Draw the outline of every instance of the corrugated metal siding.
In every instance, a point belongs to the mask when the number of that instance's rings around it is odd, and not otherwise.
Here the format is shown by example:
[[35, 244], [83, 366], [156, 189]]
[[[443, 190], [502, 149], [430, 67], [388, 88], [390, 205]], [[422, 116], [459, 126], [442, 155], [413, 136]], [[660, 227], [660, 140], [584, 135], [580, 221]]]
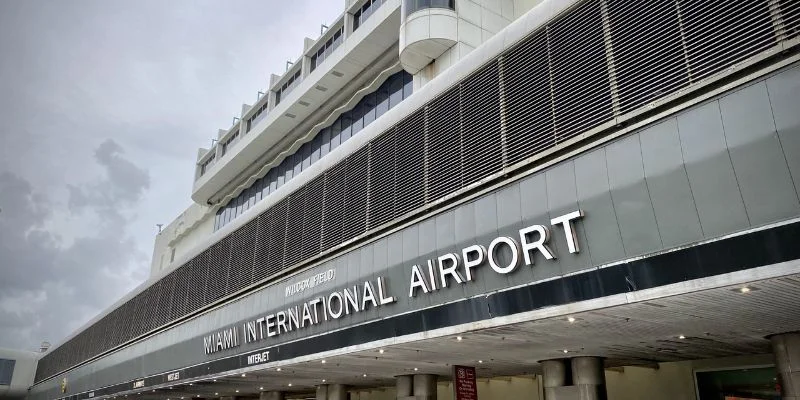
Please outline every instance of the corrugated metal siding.
[[41, 380], [212, 303], [255, 282], [259, 282], [366, 232], [417, 210], [460, 189], [622, 115], [648, 107], [652, 102], [720, 72], [724, 72], [751, 57], [776, 48], [779, 41], [798, 37], [800, 7], [796, 1], [664, 0], [637, 2], [618, 0], [593, 0], [580, 3], [427, 104], [372, 141], [235, 232], [215, 244], [83, 332], [41, 358], [35, 380]]

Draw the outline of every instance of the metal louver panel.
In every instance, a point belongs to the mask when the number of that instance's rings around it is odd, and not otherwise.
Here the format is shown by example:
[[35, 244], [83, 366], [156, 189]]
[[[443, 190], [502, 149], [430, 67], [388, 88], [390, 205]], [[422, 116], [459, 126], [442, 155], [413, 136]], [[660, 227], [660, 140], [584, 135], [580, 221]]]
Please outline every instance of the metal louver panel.
[[501, 134], [499, 87], [499, 75], [498, 62], [494, 61], [466, 79], [461, 85], [461, 99], [460, 103], [462, 134], [462, 166], [463, 170], [462, 187], [475, 182], [485, 177], [501, 170], [503, 166], [503, 154]]
[[325, 222], [323, 226], [323, 230], [322, 249], [325, 250], [334, 247], [342, 242], [342, 236], [345, 213], [345, 194], [346, 174], [345, 163], [343, 162], [333, 167], [325, 173], [325, 195], [323, 211], [323, 219]]
[[189, 275], [191, 283], [187, 297], [187, 309], [191, 312], [195, 311], [205, 305], [205, 294], [207, 286], [208, 276], [208, 265], [206, 257], [206, 252], [202, 252], [201, 254], [194, 258], [189, 266], [190, 271]]
[[284, 263], [286, 230], [288, 207], [288, 197], [275, 204], [272, 208], [272, 221], [268, 235], [268, 263], [270, 267], [279, 271], [283, 270]]
[[503, 58], [503, 85], [505, 93], [505, 111], [507, 164], [514, 164], [556, 144], [552, 111], [552, 103], [547, 45], [547, 36], [544, 31], [540, 31], [510, 50]]
[[726, 69], [737, 62], [745, 59], [775, 44], [775, 38], [768, 5], [766, 1], [727, 0], [679, 1], [683, 29], [686, 45], [690, 76], [693, 83]]
[[608, 120], [613, 117], [610, 87], [600, 8], [598, 1], [590, 1], [580, 5], [566, 15], [548, 25], [548, 41], [552, 75], [553, 99], [553, 110], [556, 132], [556, 142], [560, 143]]
[[285, 245], [285, 259], [284, 266], [288, 267], [297, 263], [302, 257], [302, 244], [304, 228], [303, 224], [307, 190], [305, 186], [292, 193], [288, 198], [288, 213], [286, 226]]
[[188, 268], [178, 268], [171, 274], [174, 275], [175, 287], [172, 300], [173, 302], [170, 316], [170, 320], [174, 320], [181, 316], [185, 315], [187, 311], [186, 306], [186, 301], [190, 283], [188, 277]]
[[231, 235], [231, 251], [230, 272], [228, 286], [228, 293], [236, 292], [252, 283], [255, 247], [257, 220], [251, 220]]
[[426, 195], [427, 202], [431, 202], [457, 190], [462, 187], [462, 155], [459, 87], [455, 87], [429, 103], [426, 109], [426, 144], [425, 153], [427, 157], [425, 161], [428, 173], [427, 185], [428, 191]]
[[369, 217], [369, 230], [379, 226], [393, 219], [395, 215], [395, 200], [397, 196], [395, 189], [396, 185], [396, 149], [395, 144], [396, 132], [394, 128], [372, 141], [369, 146], [370, 156], [370, 179], [369, 196], [370, 200]]
[[270, 264], [269, 255], [269, 236], [271, 229], [273, 210], [269, 209], [260, 215], [257, 219], [256, 238], [254, 260], [253, 281], [258, 282], [278, 272], [281, 269]]
[[366, 231], [367, 206], [369, 187], [369, 151], [368, 147], [363, 147], [348, 157], [346, 161], [346, 189], [344, 194], [346, 210], [344, 215], [343, 234], [343, 240], [346, 241], [359, 235]]
[[206, 295], [207, 301], [214, 301], [224, 296], [226, 293], [228, 279], [230, 258], [230, 236], [212, 245], [209, 255], [209, 277]]
[[425, 201], [425, 130], [424, 110], [418, 110], [407, 117], [396, 126], [396, 154], [395, 159], [396, 181], [395, 218], [403, 215], [422, 206]]
[[[609, 33], [611, 46], [613, 50], [613, 61], [620, 112], [625, 113], [681, 88], [689, 84], [688, 71], [679, 21], [678, 6], [675, 0], [654, 0], [641, 3], [624, 0], [607, 0]], [[654, 20], [654, 15], [663, 16]]]
[[324, 175], [320, 175], [310, 182], [307, 186], [306, 200], [304, 209], [303, 220], [302, 251], [301, 259], [308, 259], [320, 253], [323, 219], [322, 221], [324, 190], [325, 182]]
[[[171, 298], [170, 288], [167, 287], [168, 281], [167, 279], [162, 279], [152, 286], [158, 295], [157, 306], [153, 311], [154, 315], [154, 321], [153, 328], [164, 325], [168, 321], [169, 315], [169, 309]], [[129, 315], [126, 311], [126, 315]]]
[[797, 38], [800, 34], [800, 3], [796, 0], [778, 0], [778, 11], [780, 16], [780, 22], [782, 26], [782, 33], [785, 37], [787, 39]]
[[580, 2], [486, 64], [446, 92], [410, 114], [365, 146], [227, 237], [219, 241], [39, 360], [35, 382], [53, 375], [213, 303], [253, 282], [261, 281], [383, 224], [417, 211], [427, 203], [440, 199], [504, 167], [510, 167], [617, 117], [624, 117], [679, 91], [713, 82], [744, 63], [779, 54], [775, 49], [796, 52], [800, 30], [800, 2], [793, 0], [656, 0], [648, 2], [617, 0], [592, 0]]

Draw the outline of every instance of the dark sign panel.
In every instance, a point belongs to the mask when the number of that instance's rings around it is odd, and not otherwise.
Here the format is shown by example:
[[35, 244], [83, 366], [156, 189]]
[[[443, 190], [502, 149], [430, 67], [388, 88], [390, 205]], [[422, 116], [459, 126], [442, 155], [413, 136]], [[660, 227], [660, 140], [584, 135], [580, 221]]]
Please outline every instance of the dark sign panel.
[[454, 371], [453, 375], [454, 383], [454, 400], [478, 400], [476, 377], [476, 371], [474, 367], [462, 366], [454, 366]]

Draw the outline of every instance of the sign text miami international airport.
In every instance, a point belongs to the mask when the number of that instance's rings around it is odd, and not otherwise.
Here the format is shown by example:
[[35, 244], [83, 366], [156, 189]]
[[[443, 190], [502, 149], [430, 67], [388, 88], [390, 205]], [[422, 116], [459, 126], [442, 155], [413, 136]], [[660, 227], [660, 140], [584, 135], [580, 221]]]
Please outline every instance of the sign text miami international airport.
[[[302, 329], [363, 311], [370, 307], [378, 308], [395, 302], [395, 297], [389, 292], [384, 277], [377, 277], [338, 291], [333, 291], [325, 296], [320, 296], [277, 312], [206, 335], [203, 339], [205, 353], [210, 354], [240, 346], [243, 343], [250, 343], [270, 339], [285, 333]], [[543, 225], [532, 225], [519, 230], [517, 237], [501, 236], [494, 239], [488, 244], [488, 248], [480, 243], [463, 248], [460, 253], [448, 253], [427, 261], [424, 265], [414, 265], [410, 267], [408, 296], [413, 297], [445, 289], [453, 285], [468, 284], [474, 280], [473, 269], [487, 265], [497, 274], [510, 274], [522, 265], [533, 266], [535, 252], [539, 253], [547, 260], [553, 260], [555, 256], [548, 244], [551, 239], [550, 227]], [[563, 230], [570, 254], [580, 252], [573, 222], [585, 215], [579, 210], [552, 219], [550, 224]], [[300, 292], [306, 287], [319, 285], [334, 279], [335, 271], [329, 270], [288, 287], [286, 291], [287, 296]], [[269, 351], [252, 355], [247, 364], [259, 364], [269, 361]], [[511, 257], [496, 257], [502, 248]]]

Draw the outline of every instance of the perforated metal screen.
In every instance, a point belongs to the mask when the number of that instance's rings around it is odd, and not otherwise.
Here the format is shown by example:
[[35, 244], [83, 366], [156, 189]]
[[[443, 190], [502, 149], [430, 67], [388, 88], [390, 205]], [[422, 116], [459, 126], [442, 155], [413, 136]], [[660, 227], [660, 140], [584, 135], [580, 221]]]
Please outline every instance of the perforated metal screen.
[[796, 38], [800, 29], [798, 1], [682, 0], [658, 0], [643, 2], [628, 0], [584, 1], [535, 32], [420, 109], [415, 111], [389, 130], [167, 276], [84, 331], [41, 358], [35, 378], [40, 381], [208, 305], [243, 288], [295, 266], [324, 251], [378, 227], [597, 126], [729, 69], [734, 65]]

